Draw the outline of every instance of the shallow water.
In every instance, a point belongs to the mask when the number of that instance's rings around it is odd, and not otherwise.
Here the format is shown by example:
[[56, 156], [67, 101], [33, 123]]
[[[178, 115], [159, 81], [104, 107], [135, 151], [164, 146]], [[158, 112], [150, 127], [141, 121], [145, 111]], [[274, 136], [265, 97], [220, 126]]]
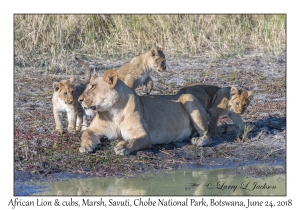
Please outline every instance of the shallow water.
[[114, 195], [196, 195], [286, 195], [286, 182], [285, 175], [277, 175], [261, 178], [248, 177], [244, 175], [234, 175], [230, 174], [224, 169], [220, 170], [175, 171], [172, 171], [165, 174], [155, 175], [148, 174], [135, 178], [94, 178], [72, 179], [66, 179], [62, 181], [36, 182], [34, 184], [35, 188], [37, 189], [35, 193], [29, 193], [32, 195]]

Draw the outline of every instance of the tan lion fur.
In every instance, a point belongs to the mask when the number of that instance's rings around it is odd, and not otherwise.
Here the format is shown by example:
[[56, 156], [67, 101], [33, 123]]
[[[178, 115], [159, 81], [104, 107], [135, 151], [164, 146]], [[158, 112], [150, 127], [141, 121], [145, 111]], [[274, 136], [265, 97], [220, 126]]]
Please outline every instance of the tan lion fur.
[[56, 126], [55, 128], [55, 132], [61, 133], [63, 132], [62, 119], [62, 112], [66, 112], [68, 120], [68, 132], [72, 133], [78, 131], [83, 130], [87, 128], [87, 123], [86, 116], [82, 107], [78, 101], [78, 97], [82, 94], [86, 86], [89, 82], [91, 77], [90, 68], [86, 63], [79, 59], [75, 57], [75, 58], [80, 64], [84, 65], [86, 72], [85, 80], [81, 83], [76, 83], [74, 77], [73, 77], [68, 80], [61, 80], [58, 82], [54, 82], [53, 85], [54, 92], [52, 97], [53, 111]]
[[229, 87], [221, 88], [216, 86], [210, 85], [204, 85], [197, 83], [188, 85], [179, 90], [177, 94], [179, 96], [182, 94], [193, 94], [205, 108], [207, 112], [209, 117], [210, 131], [210, 135], [213, 136], [222, 131], [216, 131], [218, 119], [220, 115], [227, 114], [232, 120], [237, 127], [238, 133], [240, 135], [244, 128], [244, 123], [241, 116], [244, 112], [250, 103], [251, 99], [253, 98], [254, 92], [252, 91], [248, 91], [234, 87]]
[[150, 50], [133, 58], [131, 61], [125, 64], [116, 70], [118, 74], [118, 78], [124, 82], [129, 88], [136, 89], [140, 84], [146, 85], [147, 89], [147, 95], [149, 95], [153, 88], [153, 82], [150, 76], [151, 71], [155, 70], [159, 72], [164, 71], [166, 68], [165, 54], [164, 56], [163, 50], [160, 46], [154, 45]]
[[[208, 128], [206, 110], [194, 96], [190, 94], [183, 94], [176, 100], [165, 100], [162, 98], [158, 98], [151, 96], [139, 96], [121, 80], [118, 77], [118, 73], [113, 70], [109, 70], [103, 76], [92, 79], [79, 99], [87, 114], [91, 115], [96, 111], [96, 115], [88, 128], [83, 132], [80, 152], [91, 152], [100, 142], [100, 137], [105, 136], [110, 140], [121, 140], [114, 149], [116, 154], [121, 155], [125, 155], [137, 150], [148, 148], [153, 144], [164, 144], [183, 140], [193, 136], [192, 143], [202, 146], [211, 144], [211, 139], [208, 133]], [[201, 137], [195, 137], [198, 133]]]

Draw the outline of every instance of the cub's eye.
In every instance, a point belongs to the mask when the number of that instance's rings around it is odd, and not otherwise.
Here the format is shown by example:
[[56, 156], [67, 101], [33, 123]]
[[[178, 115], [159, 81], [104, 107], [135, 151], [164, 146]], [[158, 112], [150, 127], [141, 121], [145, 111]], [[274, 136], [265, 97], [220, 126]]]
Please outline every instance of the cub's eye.
[[234, 103], [237, 105], [239, 105], [239, 102]]
[[62, 93], [65, 95], [67, 95], [67, 92]]
[[247, 107], [247, 104], [244, 104], [244, 107]]
[[90, 89], [93, 89], [97, 86], [94, 84], [92, 85], [91, 85]]

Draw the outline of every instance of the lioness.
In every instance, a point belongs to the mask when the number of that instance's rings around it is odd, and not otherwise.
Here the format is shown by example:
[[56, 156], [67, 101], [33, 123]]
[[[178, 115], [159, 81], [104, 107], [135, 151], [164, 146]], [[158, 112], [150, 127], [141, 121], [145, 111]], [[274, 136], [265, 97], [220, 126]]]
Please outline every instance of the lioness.
[[[62, 112], [67, 112], [68, 124], [68, 132], [73, 133], [81, 129], [83, 130], [87, 128], [87, 121], [86, 116], [78, 100], [79, 95], [82, 94], [90, 80], [91, 76], [90, 69], [88, 65], [84, 62], [76, 57], [75, 58], [80, 64], [84, 65], [86, 72], [85, 80], [83, 82], [75, 84], [74, 76], [68, 80], [61, 80], [58, 82], [54, 82], [53, 85], [54, 92], [52, 97], [53, 111], [56, 127], [54, 132], [63, 133], [62, 120]], [[74, 129], [76, 125], [76, 130]]]
[[232, 120], [237, 127], [238, 135], [242, 133], [244, 129], [244, 123], [240, 115], [244, 113], [254, 95], [254, 91], [248, 91], [234, 87], [229, 87], [221, 88], [216, 86], [208, 85], [202, 85], [198, 83], [194, 83], [196, 84], [191, 84], [184, 87], [177, 92], [177, 97], [183, 94], [193, 94], [205, 108], [209, 116], [209, 122], [210, 124], [209, 128], [211, 137], [216, 135], [216, 129], [219, 116], [223, 114], [227, 114]]
[[[192, 143], [202, 146], [207, 145], [211, 143], [211, 139], [208, 133], [207, 117], [205, 108], [201, 104], [192, 94], [183, 94], [176, 100], [168, 100], [147, 96], [139, 96], [121, 80], [118, 77], [118, 73], [113, 70], [108, 70], [102, 77], [92, 78], [89, 84], [79, 99], [87, 114], [88, 115], [98, 112], [88, 128], [83, 132], [80, 152], [91, 152], [100, 142], [100, 137], [105, 136], [111, 140], [118, 139], [123, 141], [118, 143], [114, 149], [116, 154], [121, 155], [125, 155], [140, 149], [148, 148], [153, 144], [162, 144], [179, 141], [192, 137]], [[198, 131], [201, 137], [195, 137]]]
[[154, 70], [160, 72], [166, 69], [166, 65], [165, 56], [161, 47], [155, 44], [150, 50], [133, 58], [131, 61], [125, 64], [116, 70], [118, 74], [118, 78], [124, 82], [127, 86], [133, 89], [137, 89], [138, 85], [142, 84], [146, 85], [147, 89], [147, 95], [149, 95], [153, 88], [153, 82], [150, 76], [150, 72]]

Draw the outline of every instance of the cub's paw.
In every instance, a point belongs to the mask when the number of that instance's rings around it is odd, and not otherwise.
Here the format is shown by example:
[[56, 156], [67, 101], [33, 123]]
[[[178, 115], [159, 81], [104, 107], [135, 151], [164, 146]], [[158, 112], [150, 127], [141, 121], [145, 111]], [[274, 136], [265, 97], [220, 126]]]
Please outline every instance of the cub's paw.
[[248, 127], [246, 130], [246, 127], [239, 126], [241, 127], [236, 127], [235, 131], [236, 131], [237, 136], [241, 138], [246, 136], [244, 135], [248, 133], [252, 130], [253, 127], [249, 129]]
[[66, 133], [61, 129], [56, 129], [52, 131], [54, 132], [52, 133], [57, 134], [61, 134]]
[[127, 143], [126, 141], [123, 141], [119, 142], [114, 148], [114, 152], [115, 150], [116, 155], [120, 155], [125, 156], [123, 155], [128, 155], [129, 153], [126, 147]]
[[68, 132], [71, 133], [75, 134], [76, 132], [77, 131], [73, 128], [68, 128]]
[[217, 136], [225, 134], [227, 131], [227, 129], [228, 125], [226, 124], [222, 124], [221, 126], [217, 126], [214, 131], [215, 132], [210, 132], [210, 135], [213, 137], [217, 137]]
[[193, 142], [191, 143], [199, 146], [207, 146], [211, 144], [212, 143], [212, 139], [208, 136], [203, 136], [201, 137], [196, 137], [192, 138], [191, 142]]
[[87, 129], [87, 126], [82, 126], [81, 131], [81, 132]]
[[[213, 132], [209, 132], [210, 136], [213, 138], [218, 136], [218, 135], [215, 131]], [[218, 130], [217, 131], [218, 133]]]

